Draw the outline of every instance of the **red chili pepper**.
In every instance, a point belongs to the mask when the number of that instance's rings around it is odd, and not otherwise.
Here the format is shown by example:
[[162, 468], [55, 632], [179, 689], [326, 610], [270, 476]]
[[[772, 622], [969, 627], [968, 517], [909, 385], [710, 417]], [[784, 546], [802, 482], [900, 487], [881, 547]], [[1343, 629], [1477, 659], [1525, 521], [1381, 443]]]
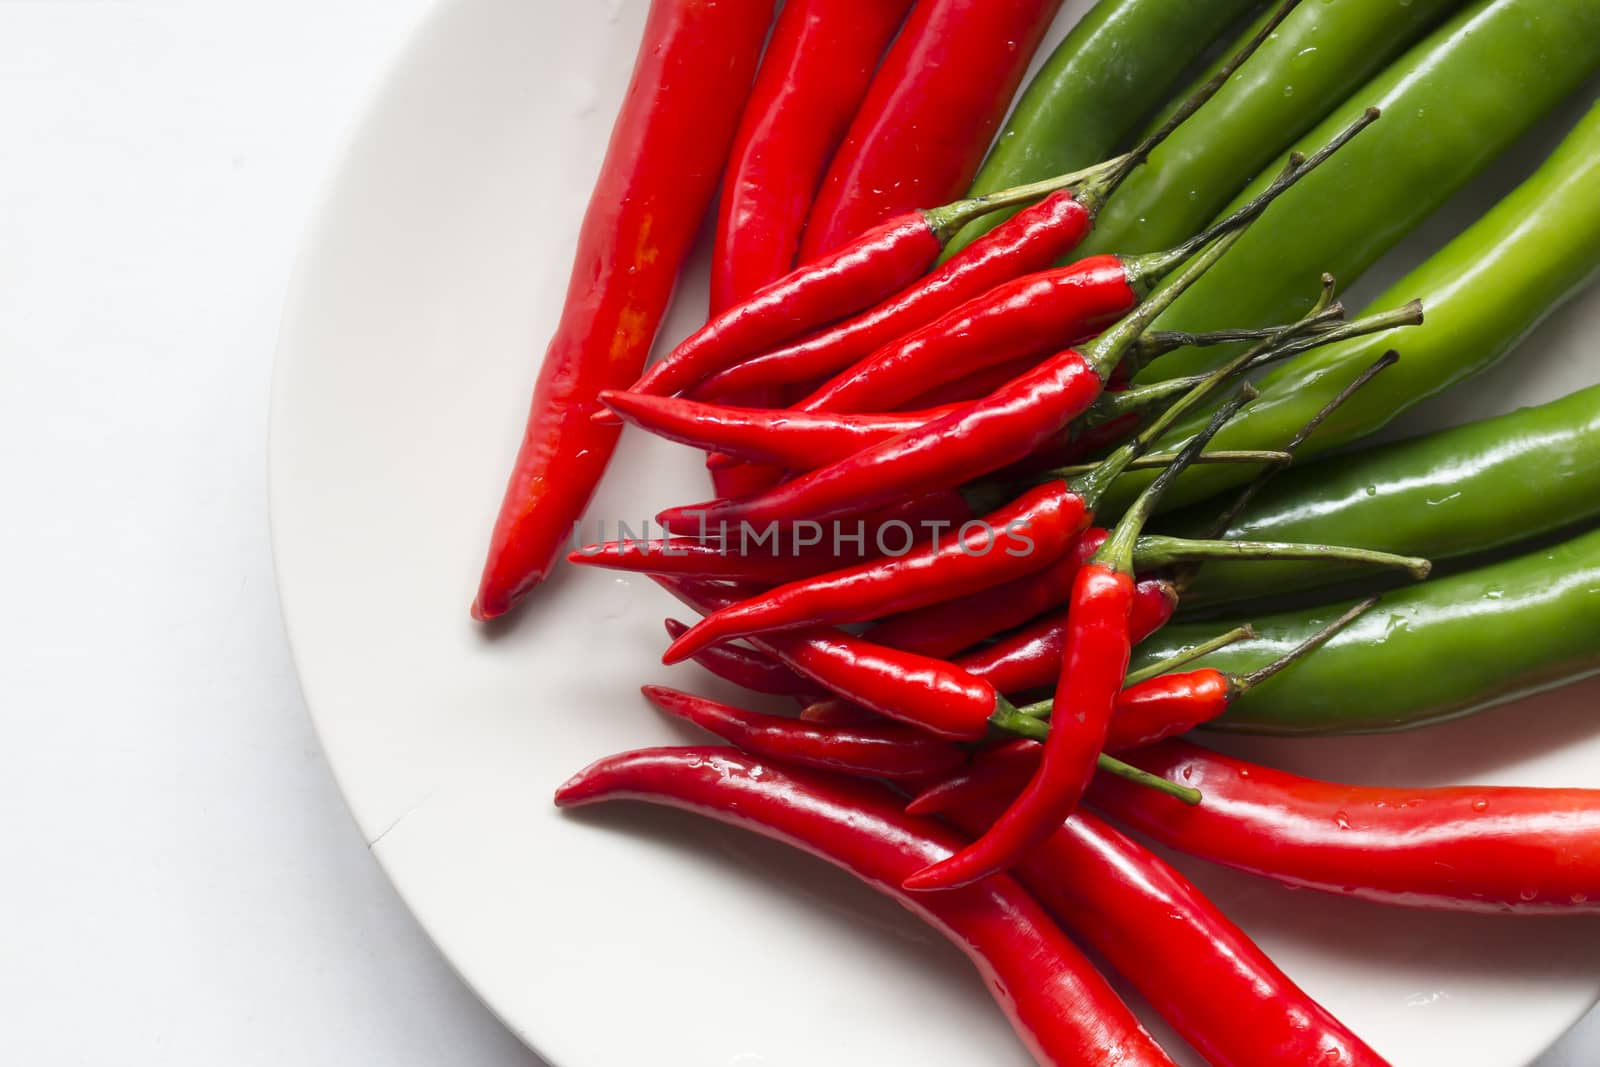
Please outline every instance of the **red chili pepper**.
[[[1079, 812], [1018, 864], [1016, 877], [1077, 937], [1127, 979], [1173, 1029], [1214, 1067], [1257, 1067], [1298, 1064], [1332, 1067], [1388, 1067], [1388, 1062], [1295, 984], [1270, 958], [1183, 875], [1145, 848], [1092, 815]], [[992, 811], [978, 808], [953, 813], [952, 820], [966, 832], [980, 832]]]
[[752, 387], [795, 384], [832, 376], [892, 342], [923, 327], [1008, 280], [1045, 269], [1076, 247], [1091, 229], [1097, 200], [1063, 189], [1026, 208], [922, 278], [881, 303], [845, 321], [736, 364], [707, 378], [699, 387], [703, 395], [718, 397]]
[[830, 727], [795, 719], [749, 711], [678, 690], [657, 686], [644, 686], [644, 695], [663, 712], [696, 724], [746, 752], [786, 763], [862, 776], [895, 779], [919, 778], [948, 773], [966, 762], [966, 754], [958, 745], [932, 737], [915, 727], [888, 723], [849, 727]]
[[1090, 405], [1104, 382], [1088, 358], [1069, 350], [983, 400], [829, 465], [807, 473], [755, 497], [733, 501], [721, 500], [664, 511], [656, 518], [671, 532], [691, 532], [701, 521], [760, 524], [773, 521], [823, 520], [859, 513], [907, 496], [954, 488], [1023, 457]]
[[792, 0], [780, 10], [737, 131], [722, 189], [711, 284], [711, 306], [720, 311], [792, 270], [805, 220], [831, 157], [851, 124], [885, 51], [909, 9], [913, 0]]
[[[941, 661], [879, 646], [832, 627], [820, 627], [788, 633], [758, 635], [750, 643], [833, 693], [891, 719], [912, 724], [936, 736], [954, 740], [974, 740], [986, 734], [993, 716], [1014, 709], [992, 686], [953, 665]], [[715, 610], [748, 595], [748, 590], [657, 577], [656, 581], [684, 602], [702, 612]]]
[[941, 545], [936, 537], [926, 546], [909, 554], [870, 561], [788, 583], [711, 614], [668, 649], [663, 661], [673, 663], [714, 642], [750, 633], [862, 621], [987, 589], [992, 585], [1038, 571], [1067, 552], [1088, 521], [1083, 498], [1048, 485], [1027, 492], [1017, 500], [965, 526]]
[[883, 220], [918, 205], [948, 201], [968, 187], [1046, 30], [1060, 5], [1060, 0], [924, 0], [916, 6], [883, 62], [844, 141], [828, 169], [809, 218], [799, 254], [803, 263], [845, 245], [852, 237]]
[[[825, 698], [825, 694], [816, 686], [780, 662], [754, 649], [732, 644], [725, 644], [703, 650], [694, 660], [711, 673], [733, 684], [758, 693], [795, 697], [807, 701], [807, 706]], [[675, 638], [689, 629], [688, 625], [670, 618], [663, 621], [669, 636]]]
[[556, 793], [556, 804], [566, 807], [624, 798], [675, 806], [785, 842], [839, 866], [900, 903], [950, 939], [977, 966], [992, 994], [1038, 1062], [1047, 1065], [1115, 1063], [1122, 1067], [1172, 1063], [1038, 902], [1009, 877], [999, 877], [966, 891], [930, 897], [906, 895], [897, 888], [906, 873], [949, 854], [961, 838], [938, 823], [904, 815], [893, 792], [874, 783], [797, 768], [786, 768], [727, 748], [703, 746], [643, 750], [602, 759], [568, 781]]
[[1389, 904], [1450, 911], [1531, 914], [1571, 914], [1600, 911], [1600, 790], [1503, 787], [1383, 788], [1328, 783], [1253, 764], [1172, 739], [1132, 754], [1139, 765], [1169, 780], [1203, 788], [1206, 802], [1193, 810], [1147, 800], [1147, 789], [1127, 790], [1108, 780], [1095, 783], [1091, 801], [1105, 812], [1159, 841], [1209, 860], [1297, 886]]
[[723, 453], [734, 459], [804, 470], [840, 459], [903, 432], [917, 428], [964, 405], [950, 405], [937, 409], [894, 414], [846, 415], [727, 406], [676, 397], [667, 397], [624, 391], [606, 391], [600, 401], [626, 422], [637, 425], [654, 435], [705, 450]]
[[473, 613], [483, 620], [504, 614], [518, 597], [540, 582], [590, 497], [614, 449], [618, 432], [589, 421], [600, 390], [625, 386], [640, 370], [670, 299], [677, 276], [714, 194], [771, 19], [772, 3], [707, 4], [682, 0], [653, 0], [632, 77], [579, 236], [573, 272], [562, 315], [539, 371], [528, 424], [493, 533]]
[[909, 814], [925, 815], [940, 814], [965, 808], [982, 807], [986, 809], [1014, 797], [1038, 769], [1043, 746], [1040, 742], [1026, 738], [1014, 738], [982, 752], [965, 768], [913, 796], [904, 807]]
[[[936, 385], [899, 407], [906, 410], [918, 410], [949, 405], [966, 405], [986, 397], [1018, 377], [1038, 367], [1042, 360], [1034, 357], [1013, 360], [979, 370], [947, 383]], [[812, 391], [824, 384], [819, 382]]]
[[1104, 747], [1117, 696], [1122, 689], [1132, 645], [1131, 614], [1134, 596], [1133, 549], [1139, 533], [1165, 490], [1248, 398], [1248, 392], [1223, 405], [1173, 462], [1133, 503], [1102, 546], [1076, 576], [1068, 608], [1068, 627], [1051, 723], [1038, 769], [1018, 796], [982, 837], [947, 861], [917, 873], [905, 883], [906, 889], [927, 890], [960, 887], [1008, 868], [1044, 839], [1074, 811], [1093, 774]]

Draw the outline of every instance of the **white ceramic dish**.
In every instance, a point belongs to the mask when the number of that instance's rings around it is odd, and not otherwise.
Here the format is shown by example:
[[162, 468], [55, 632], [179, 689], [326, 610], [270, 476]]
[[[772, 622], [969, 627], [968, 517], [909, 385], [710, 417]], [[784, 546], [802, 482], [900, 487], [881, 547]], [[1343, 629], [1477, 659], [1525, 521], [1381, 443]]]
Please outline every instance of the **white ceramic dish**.
[[[631, 61], [645, 4], [454, 0], [432, 17], [385, 84], [351, 145], [310, 236], [285, 320], [272, 419], [272, 517], [284, 610], [310, 709], [353, 813], [404, 898], [462, 976], [512, 1029], [558, 1067], [1025, 1064], [1027, 1058], [960, 957], [896, 908], [815, 861], [687, 816], [633, 807], [578, 817], [557, 815], [548, 797], [564, 776], [608, 751], [689, 737], [655, 717], [636, 692], [649, 679], [705, 684], [698, 667], [660, 668], [661, 617], [683, 611], [645, 580], [563, 572], [508, 631], [475, 627], [466, 611], [539, 354], [563, 293], [573, 237]], [[1399, 1064], [1509, 1067], [1529, 1061], [1589, 1006], [1600, 989], [1600, 926], [1588, 920], [1528, 922], [1409, 913], [1327, 898], [1184, 864], [1301, 983]], [[1337, 778], [1423, 784], [1453, 780], [1600, 785], [1600, 731], [1591, 714], [1600, 686], [1588, 685], [1412, 736], [1241, 745], [1280, 764]], [[1552, 319], [1509, 365], [1408, 420], [1408, 428], [1462, 419], [1555, 395], [1596, 378], [1582, 334], [1600, 328], [1600, 299], [1592, 297]], [[636, 520], [704, 493], [703, 472], [685, 451], [629, 434], [591, 514]], [[1554, 122], [1393, 258], [1366, 291], [1436, 244], [1530, 166], [1560, 131]], [[663, 340], [683, 336], [704, 304], [703, 268], [691, 269]], [[1087, 5], [1069, 2], [1057, 33]]]

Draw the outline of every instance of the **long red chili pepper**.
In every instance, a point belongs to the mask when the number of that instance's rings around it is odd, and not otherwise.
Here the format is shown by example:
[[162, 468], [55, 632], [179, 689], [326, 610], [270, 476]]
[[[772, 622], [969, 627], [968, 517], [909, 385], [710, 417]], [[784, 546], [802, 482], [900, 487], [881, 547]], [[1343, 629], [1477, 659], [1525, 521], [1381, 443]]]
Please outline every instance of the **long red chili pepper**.
[[1068, 608], [1068, 629], [1055, 698], [1055, 710], [1038, 769], [1019, 795], [983, 836], [952, 858], [908, 878], [905, 888], [919, 890], [946, 889], [965, 885], [1008, 868], [1047, 836], [1075, 809], [1094, 772], [1125, 677], [1131, 649], [1130, 621], [1134, 586], [1132, 551], [1138, 534], [1167, 487], [1245, 401], [1246, 393], [1224, 405], [1174, 462], [1138, 498], [1076, 578]]
[[[891, 719], [916, 725], [934, 736], [955, 740], [975, 740], [985, 735], [995, 715], [1015, 710], [991, 685], [953, 665], [938, 660], [877, 645], [835, 628], [818, 627], [789, 633], [758, 635], [750, 643], [829, 691]], [[748, 590], [657, 577], [656, 581], [678, 598], [703, 613], [718, 609], [748, 594]]]
[[[714, 675], [753, 692], [794, 697], [813, 703], [822, 698], [822, 690], [780, 662], [756, 650], [732, 644], [724, 644], [703, 650], [694, 657], [695, 661]], [[689, 629], [688, 625], [670, 618], [663, 621], [670, 638], [675, 638]]]
[[966, 762], [965, 752], [956, 744], [933, 737], [915, 727], [889, 723], [835, 728], [797, 719], [746, 710], [667, 687], [644, 686], [643, 694], [663, 712], [693, 722], [746, 752], [787, 763], [862, 776], [890, 779], [918, 779], [948, 773]]
[[1209, 860], [1297, 886], [1389, 904], [1449, 911], [1530, 914], [1574, 914], [1600, 911], [1600, 790], [1470, 786], [1407, 789], [1344, 785], [1310, 779], [1219, 754], [1175, 739], [1133, 753], [1131, 758], [1157, 775], [1204, 789], [1205, 803], [1196, 809], [1146, 799], [1147, 789], [1123, 789], [1111, 781], [1097, 781], [1090, 796], [1096, 807], [1154, 839]]
[[922, 550], [842, 568], [819, 576], [797, 580], [713, 613], [669, 647], [663, 661], [673, 663], [708, 645], [732, 636], [811, 625], [865, 621], [932, 602], [972, 593], [1041, 569], [1068, 551], [1088, 522], [1084, 497], [1046, 486], [1029, 491], [1012, 503], [970, 523], [940, 544], [936, 538]]
[[739, 407], [625, 391], [608, 391], [601, 397], [603, 404], [625, 421], [639, 426], [654, 435], [702, 449], [720, 451], [736, 459], [805, 470], [846, 456], [965, 406], [953, 404], [915, 412], [857, 415]]
[[722, 188], [710, 286], [712, 309], [723, 309], [792, 270], [805, 220], [831, 157], [856, 114], [884, 52], [912, 4], [912, 0], [790, 0], [779, 13], [738, 128]]
[[891, 47], [825, 177], [808, 220], [800, 252], [802, 263], [843, 246], [854, 236], [890, 217], [923, 204], [941, 203], [959, 195], [969, 185], [1023, 75], [1062, 0], [921, 0]]
[[[1328, 1067], [1388, 1067], [1387, 1061], [1308, 995], [1183, 875], [1145, 848], [1091, 814], [1079, 812], [1019, 863], [1015, 876], [1078, 938], [1124, 976], [1183, 1039], [1214, 1067], [1275, 1067], [1301, 1064]], [[980, 807], [952, 813], [952, 821], [966, 832], [981, 832], [993, 810]]]
[[1034, 898], [1006, 876], [965, 891], [931, 897], [904, 895], [898, 885], [908, 872], [949, 854], [961, 838], [937, 823], [904, 815], [891, 791], [868, 782], [783, 766], [717, 746], [629, 752], [597, 762], [564, 784], [556, 793], [557, 805], [574, 806], [623, 797], [682, 808], [786, 842], [841, 867], [897, 901], [945, 935], [972, 960], [1019, 1035], [1041, 1065], [1064, 1067], [1077, 1064], [1170, 1065], [1171, 1061]]
[[572, 275], [561, 318], [541, 364], [527, 426], [493, 533], [472, 614], [482, 620], [499, 616], [543, 577], [593, 492], [616, 445], [618, 431], [589, 421], [600, 390], [625, 386], [639, 373], [670, 299], [677, 276], [715, 191], [771, 18], [773, 4], [759, 0], [733, 4], [653, 0], [629, 87], [580, 230]]

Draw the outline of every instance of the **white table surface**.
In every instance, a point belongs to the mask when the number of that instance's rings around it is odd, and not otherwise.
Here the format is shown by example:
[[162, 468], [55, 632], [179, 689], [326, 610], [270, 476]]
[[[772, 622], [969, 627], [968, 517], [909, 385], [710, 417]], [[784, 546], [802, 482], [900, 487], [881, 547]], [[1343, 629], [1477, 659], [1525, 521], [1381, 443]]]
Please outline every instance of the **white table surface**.
[[[0, 473], [0, 719], [6, 727], [0, 751], [0, 1034], [7, 1062], [23, 1064], [333, 1064], [541, 1066], [460, 985], [401, 906], [348, 818], [313, 737], [285, 646], [273, 584], [264, 489], [268, 386], [280, 304], [306, 218], [368, 91], [431, 0], [0, 0]], [[1592, 1015], [1538, 1067], [1588, 1067], [1600, 1061], [1600, 1015]]]

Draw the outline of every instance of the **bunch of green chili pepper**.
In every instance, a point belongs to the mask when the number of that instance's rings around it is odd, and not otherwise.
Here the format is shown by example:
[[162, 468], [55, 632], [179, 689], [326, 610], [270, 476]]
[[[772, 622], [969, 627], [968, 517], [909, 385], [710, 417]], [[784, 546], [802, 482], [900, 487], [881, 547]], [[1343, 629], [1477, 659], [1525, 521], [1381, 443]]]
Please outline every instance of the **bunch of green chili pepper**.
[[[1542, 914], [1590, 910], [1600, 901], [1600, 792], [1515, 789], [1377, 790], [1318, 782], [1244, 764], [1178, 739], [1198, 729], [1313, 735], [1417, 727], [1600, 672], [1600, 530], [1583, 528], [1600, 514], [1600, 385], [1529, 410], [1357, 452], [1325, 456], [1496, 360], [1600, 268], [1600, 104], [1522, 184], [1353, 320], [1336, 296], [1600, 66], [1600, 7], [1590, 0], [1099, 1], [1045, 61], [988, 144], [1060, 0], [787, 0], [760, 51], [771, 4], [712, 17], [687, 0], [655, 0], [636, 82], [612, 147], [619, 168], [596, 194], [562, 337], [542, 375], [539, 412], [560, 409], [552, 426], [532, 426], [506, 501], [476, 610], [499, 615], [545, 574], [554, 530], [571, 526], [624, 422], [705, 453], [717, 496], [659, 513], [660, 535], [576, 548], [573, 563], [646, 574], [702, 618], [667, 622], [666, 664], [692, 661], [732, 685], [798, 705], [784, 714], [649, 685], [650, 702], [732, 746], [642, 750], [604, 758], [558, 790], [563, 806], [627, 796], [687, 808], [812, 850], [883, 890], [954, 938], [987, 975], [1018, 1033], [1041, 1064], [1172, 1062], [1066, 936], [1084, 938], [1213, 1064], [1314, 1063], [1377, 1067], [1386, 1061], [1302, 992], [1196, 889], [1084, 805], [1177, 849], [1286, 883], [1414, 907]], [[675, 270], [720, 175], [711, 316], [639, 374]], [[693, 127], [693, 108], [714, 110], [691, 180], [672, 186], [658, 139]], [[1332, 811], [1360, 831], [1332, 833]]]

